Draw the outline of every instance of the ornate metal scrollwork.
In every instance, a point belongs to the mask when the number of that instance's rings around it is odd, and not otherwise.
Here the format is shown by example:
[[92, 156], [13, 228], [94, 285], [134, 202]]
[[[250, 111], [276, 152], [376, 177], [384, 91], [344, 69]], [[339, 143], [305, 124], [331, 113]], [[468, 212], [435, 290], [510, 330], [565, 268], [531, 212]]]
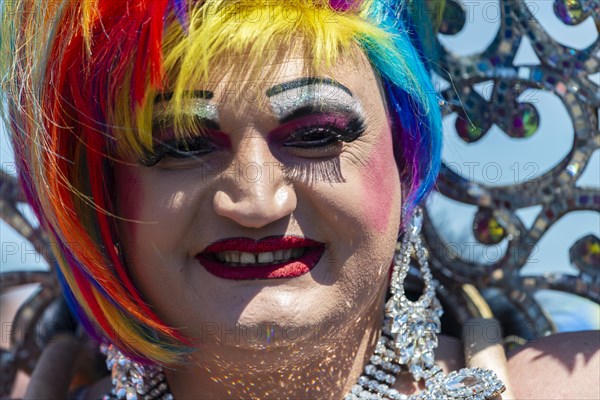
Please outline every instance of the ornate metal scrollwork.
[[[535, 136], [540, 124], [540, 113], [534, 104], [518, 100], [527, 88], [549, 92], [559, 97], [569, 115], [574, 131], [574, 140], [566, 156], [550, 169], [534, 179], [503, 186], [488, 185], [466, 179], [447, 165], [443, 166], [437, 187], [442, 196], [477, 207], [473, 223], [473, 236], [482, 245], [497, 244], [506, 239], [507, 248], [502, 257], [492, 263], [481, 263], [466, 259], [453, 251], [431, 251], [433, 271], [451, 293], [458, 291], [463, 283], [472, 284], [482, 291], [496, 314], [503, 314], [503, 310], [517, 311], [522, 324], [535, 327], [521, 336], [531, 339], [556, 330], [552, 320], [531, 294], [537, 289], [549, 289], [572, 293], [600, 304], [600, 241], [596, 235], [588, 235], [573, 244], [569, 253], [571, 262], [579, 274], [546, 273], [541, 275], [523, 275], [522, 271], [533, 249], [553, 224], [570, 212], [583, 210], [600, 211], [600, 192], [597, 187], [580, 187], [577, 182], [592, 155], [600, 146], [600, 135], [598, 127], [598, 108], [600, 104], [600, 87], [591, 78], [600, 71], [600, 38], [584, 49], [570, 48], [556, 41], [543, 27], [527, 2], [520, 0], [500, 0], [498, 4], [500, 26], [493, 40], [482, 53], [465, 57], [453, 54], [438, 41], [437, 48], [440, 58], [434, 68], [436, 73], [452, 84], [442, 91], [445, 114], [457, 113], [455, 125], [456, 134], [466, 143], [473, 143], [482, 139], [494, 124], [515, 140]], [[553, 4], [554, 14], [566, 25], [578, 25], [590, 17], [600, 31], [600, 7], [598, 1], [556, 0]], [[460, 3], [454, 0], [448, 0], [440, 34], [456, 35], [465, 27], [469, 2]], [[540, 64], [514, 66], [515, 56], [524, 37], [528, 39]], [[432, 221], [428, 219], [424, 227], [424, 232], [429, 248], [441, 249], [448, 245]], [[532, 206], [542, 206], [531, 227], [527, 227], [518, 216], [517, 210]], [[480, 82], [490, 82], [493, 87], [487, 99], [478, 93], [474, 88]]]

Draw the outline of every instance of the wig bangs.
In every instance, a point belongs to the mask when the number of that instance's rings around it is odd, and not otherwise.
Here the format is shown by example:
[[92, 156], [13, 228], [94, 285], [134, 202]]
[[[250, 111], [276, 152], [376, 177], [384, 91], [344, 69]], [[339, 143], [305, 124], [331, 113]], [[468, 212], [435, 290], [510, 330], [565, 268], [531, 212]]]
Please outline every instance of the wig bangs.
[[[291, 53], [302, 54], [307, 66], [307, 74], [322, 75], [342, 57], [351, 59], [362, 38], [369, 38], [369, 42], [376, 43], [383, 48], [392, 49], [392, 39], [388, 33], [364, 19], [361, 13], [339, 13], [328, 7], [324, 7], [321, 1], [299, 0], [280, 2], [259, 0], [247, 1], [208, 0], [191, 5], [182, 18], [174, 12], [168, 15], [162, 47], [162, 78], [158, 86], [146, 77], [146, 84], [142, 101], [132, 105], [131, 87], [123, 85], [117, 94], [113, 113], [109, 116], [120, 156], [136, 157], [153, 148], [152, 124], [156, 117], [155, 106], [159, 98], [168, 98], [169, 117], [173, 122], [173, 129], [177, 137], [201, 134], [202, 130], [190, 116], [187, 105], [196, 88], [219, 87], [218, 78], [229, 72], [235, 81], [261, 85], [265, 79], [273, 79], [273, 74], [264, 74], [264, 68], [275, 65]], [[128, 81], [133, 81], [138, 72], [132, 69]], [[235, 57], [235, 67], [229, 62]], [[365, 3], [365, 14], [369, 3]]]

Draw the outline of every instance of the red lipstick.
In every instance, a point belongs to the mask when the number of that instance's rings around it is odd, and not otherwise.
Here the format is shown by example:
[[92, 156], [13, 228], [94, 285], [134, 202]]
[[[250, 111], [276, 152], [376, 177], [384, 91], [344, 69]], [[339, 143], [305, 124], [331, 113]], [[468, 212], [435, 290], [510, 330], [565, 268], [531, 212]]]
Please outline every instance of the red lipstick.
[[[246, 238], [235, 238], [219, 240], [206, 247], [196, 258], [207, 271], [216, 276], [224, 279], [239, 280], [274, 279], [298, 277], [307, 273], [318, 263], [325, 249], [326, 244], [298, 236], [272, 236], [258, 240]], [[271, 263], [234, 265], [220, 261], [216, 258], [216, 253], [231, 251], [247, 252], [251, 253], [272, 252], [279, 250], [288, 250], [291, 249], [303, 249], [303, 255], [283, 261], [275, 261]]]

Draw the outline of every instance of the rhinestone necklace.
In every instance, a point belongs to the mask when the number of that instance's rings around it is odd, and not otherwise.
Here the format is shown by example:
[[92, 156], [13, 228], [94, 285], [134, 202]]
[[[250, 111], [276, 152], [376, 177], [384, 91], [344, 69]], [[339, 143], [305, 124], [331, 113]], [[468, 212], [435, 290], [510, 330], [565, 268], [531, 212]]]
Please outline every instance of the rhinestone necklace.
[[[403, 369], [395, 347], [393, 337], [386, 332], [388, 324], [384, 324], [382, 332], [370, 361], [365, 367], [363, 373], [343, 400], [381, 399], [396, 400], [456, 400], [460, 399], [477, 400], [491, 399], [506, 389], [493, 371], [479, 368], [464, 368], [446, 375], [438, 365], [422, 370], [421, 375], [425, 382], [426, 389], [418, 394], [406, 395], [393, 388], [398, 375]], [[153, 366], [145, 366], [129, 359], [113, 346], [102, 346], [102, 351], [107, 357], [106, 364], [112, 375], [113, 388], [110, 393], [104, 396], [103, 400], [125, 399], [130, 400], [175, 400], [170, 391], [163, 370]]]

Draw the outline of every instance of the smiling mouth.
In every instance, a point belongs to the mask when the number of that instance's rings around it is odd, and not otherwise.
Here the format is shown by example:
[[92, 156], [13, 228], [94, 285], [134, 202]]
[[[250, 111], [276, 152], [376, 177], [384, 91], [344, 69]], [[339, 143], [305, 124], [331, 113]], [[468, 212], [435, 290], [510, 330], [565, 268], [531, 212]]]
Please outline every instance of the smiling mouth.
[[325, 244], [310, 239], [294, 236], [273, 236], [256, 241], [252, 239], [244, 238], [225, 239], [216, 242], [207, 247], [202, 253], [198, 254], [196, 258], [207, 271], [214, 275], [225, 279], [244, 280], [294, 278], [305, 274], [315, 267], [325, 250]]
[[294, 248], [292, 249], [278, 250], [274, 251], [255, 253], [249, 252], [231, 251], [214, 253], [214, 256], [217, 261], [233, 266], [255, 266], [258, 264], [262, 264], [266, 265], [276, 263], [292, 261], [302, 257], [307, 252], [308, 248]]

